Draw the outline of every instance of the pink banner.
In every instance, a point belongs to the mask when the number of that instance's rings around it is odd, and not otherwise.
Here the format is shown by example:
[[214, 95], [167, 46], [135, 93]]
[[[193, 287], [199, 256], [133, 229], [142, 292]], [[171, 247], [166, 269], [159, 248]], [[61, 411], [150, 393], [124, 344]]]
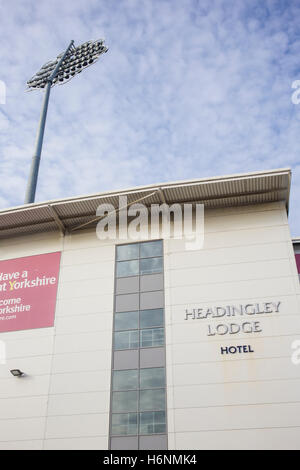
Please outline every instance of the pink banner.
[[299, 275], [300, 273], [300, 254], [296, 254], [295, 257], [296, 255], [296, 262], [298, 270]]
[[1, 261], [0, 264], [0, 332], [4, 332], [49, 327], [54, 326], [57, 289], [61, 252], [52, 253]]

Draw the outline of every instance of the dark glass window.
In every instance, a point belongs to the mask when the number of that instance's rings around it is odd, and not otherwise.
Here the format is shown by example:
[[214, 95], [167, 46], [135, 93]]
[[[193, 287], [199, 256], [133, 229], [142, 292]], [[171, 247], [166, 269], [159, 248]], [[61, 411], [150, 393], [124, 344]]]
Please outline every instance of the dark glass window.
[[112, 422], [111, 433], [113, 435], [137, 435], [138, 428], [137, 424], [137, 420], [138, 416], [137, 413], [123, 413], [121, 414], [112, 414], [112, 419], [111, 424]]
[[114, 333], [114, 349], [119, 350], [131, 349], [135, 349], [139, 347], [139, 339], [138, 330], [134, 330], [136, 331], [126, 331], [118, 332]]
[[140, 411], [155, 410], [165, 410], [165, 389], [154, 389], [152, 390], [144, 390], [140, 391]]
[[165, 411], [150, 411], [146, 412], [140, 413], [140, 428], [139, 430], [140, 434], [145, 434], [164, 433], [166, 430], [166, 424]]
[[163, 254], [163, 250], [162, 241], [155, 241], [153, 242], [149, 242], [141, 243], [140, 246], [140, 257], [143, 258], [155, 257], [162, 256]]
[[122, 370], [114, 371], [113, 374], [113, 390], [116, 391], [136, 389], [138, 388], [138, 370], [132, 369], [134, 370]]
[[117, 246], [117, 261], [131, 260], [140, 258], [139, 257], [139, 244], [130, 244], [126, 245], [121, 245]]
[[112, 401], [112, 411], [113, 413], [118, 412], [130, 412], [137, 411], [137, 407], [138, 399], [137, 391], [121, 391], [119, 392], [113, 392]]
[[138, 311], [133, 311], [129, 312], [115, 313], [115, 331], [125, 330], [136, 329], [138, 328]]
[[149, 274], [158, 273], [162, 272], [163, 268], [162, 258], [150, 258], [146, 259], [141, 259], [140, 262], [140, 274], [142, 275]]
[[118, 262], [117, 265], [117, 277], [119, 278], [121, 277], [134, 276], [139, 274], [139, 262], [138, 260], [134, 260], [132, 261], [126, 261]]
[[164, 345], [164, 329], [162, 328], [156, 328], [152, 329], [148, 329], [140, 330], [140, 347], [144, 348], [151, 347], [156, 347]]
[[140, 369], [140, 389], [144, 389], [161, 388], [165, 387], [165, 368], [148, 368], [146, 369]]
[[159, 327], [164, 325], [164, 313], [163, 309], [152, 309], [148, 310], [144, 310], [140, 311], [140, 328]]

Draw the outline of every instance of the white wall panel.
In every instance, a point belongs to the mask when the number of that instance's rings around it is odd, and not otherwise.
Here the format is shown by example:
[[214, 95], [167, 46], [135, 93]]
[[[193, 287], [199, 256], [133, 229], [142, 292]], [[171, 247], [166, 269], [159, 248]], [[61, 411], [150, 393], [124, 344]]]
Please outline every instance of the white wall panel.
[[103, 350], [96, 349], [92, 351], [82, 352], [67, 353], [57, 354], [53, 357], [52, 370], [52, 374], [63, 373], [81, 371], [86, 371], [107, 370], [111, 368], [111, 355], [110, 351], [105, 353]]
[[80, 371], [73, 373], [56, 374], [52, 376], [50, 391], [51, 394], [68, 393], [74, 393], [74, 394], [83, 392], [104, 391], [108, 391], [110, 388], [110, 381], [111, 373], [110, 368], [109, 370], [97, 371]]
[[112, 331], [112, 323], [113, 319], [112, 314], [104, 314], [99, 312], [97, 313], [88, 314], [82, 315], [78, 315], [59, 317], [56, 320], [56, 334], [58, 335], [62, 334], [85, 333], [99, 331]]
[[66, 439], [46, 439], [44, 442], [44, 449], [47, 450], [106, 450], [108, 447], [108, 440], [106, 436], [100, 436], [98, 437], [82, 437], [70, 439], [64, 438]]
[[43, 441], [41, 438], [40, 440], [36, 440], [28, 441], [24, 440], [16, 441], [5, 441], [0, 442], [0, 450], [42, 450], [43, 448]]
[[290, 356], [286, 358], [253, 359], [250, 361], [226, 361], [212, 365], [211, 363], [183, 364], [173, 365], [173, 380], [174, 386], [181, 385], [192, 385], [214, 383], [245, 382], [269, 380], [299, 379], [300, 375], [299, 367], [292, 364]]
[[226, 406], [224, 407], [177, 409], [175, 411], [175, 424], [177, 432], [214, 431], [220, 431], [226, 429], [244, 429], [291, 427], [300, 427], [300, 403], [281, 403], [277, 404], [240, 406]]
[[46, 439], [57, 438], [88, 437], [93, 436], [107, 436], [108, 434], [109, 414], [101, 414], [79, 415], [47, 417]]
[[77, 334], [70, 334], [58, 335], [55, 337], [54, 354], [77, 352], [92, 351], [97, 349], [111, 352], [112, 334], [106, 331], [97, 331], [97, 332]]
[[12, 377], [10, 370], [15, 369], [19, 369], [27, 375], [22, 377], [22, 381], [29, 380], [33, 377], [41, 375], [49, 375], [51, 371], [52, 354], [48, 353], [50, 354], [43, 356], [18, 357], [12, 359], [8, 358], [5, 365], [0, 366], [0, 378], [8, 378]]
[[48, 414], [49, 416], [68, 415], [99, 413], [109, 413], [109, 407], [110, 393], [109, 390], [104, 392], [74, 393], [54, 395], [49, 395]]
[[104, 246], [99, 242], [98, 246], [92, 247], [85, 247], [81, 249], [67, 250], [63, 252], [61, 264], [64, 269], [68, 266], [74, 267], [78, 265], [93, 263], [100, 263], [101, 265], [105, 264], [106, 265], [108, 261], [114, 262], [115, 252], [115, 245]]
[[24, 397], [33, 396], [47, 395], [49, 391], [50, 375], [41, 375], [39, 376], [29, 376], [18, 379], [18, 378], [12, 376], [9, 378], [0, 380], [0, 398]]
[[19, 418], [46, 417], [47, 405], [48, 397], [44, 395], [45, 396], [34, 396], [14, 398], [0, 398], [0, 428], [1, 426], [1, 421], [4, 419]]
[[74, 290], [73, 296], [65, 299], [59, 299], [57, 302], [56, 317], [62, 316], [75, 315], [82, 315], [92, 313], [99, 313], [111, 311], [112, 313], [113, 305], [113, 295], [111, 294], [100, 295], [97, 288], [93, 294], [94, 295], [82, 295]]
[[208, 384], [189, 386], [183, 385], [168, 389], [168, 397], [172, 395], [173, 399], [174, 408], [178, 409], [189, 408], [202, 408], [221, 407], [239, 405], [248, 405], [280, 403], [299, 402], [299, 394], [300, 378], [293, 380], [262, 381], [248, 382], [237, 382], [217, 384]]
[[31, 418], [15, 419], [1, 420], [0, 433], [0, 441], [9, 441], [14, 440], [16, 441], [21, 440], [25, 440], [44, 439], [45, 416], [40, 418]]
[[300, 434], [300, 428], [290, 427], [292, 428], [283, 428], [244, 430], [232, 431], [196, 432], [192, 433], [188, 432], [176, 434], [174, 440], [176, 443], [174, 449], [197, 449], [213, 450], [217, 449], [224, 450], [294, 450], [299, 448]]

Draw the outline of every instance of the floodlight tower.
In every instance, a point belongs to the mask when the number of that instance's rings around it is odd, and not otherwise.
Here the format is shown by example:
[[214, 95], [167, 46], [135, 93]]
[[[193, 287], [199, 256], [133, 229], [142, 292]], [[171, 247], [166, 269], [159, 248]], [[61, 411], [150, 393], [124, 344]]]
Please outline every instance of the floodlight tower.
[[30, 172], [25, 199], [25, 204], [34, 202], [36, 190], [39, 169], [46, 119], [51, 88], [56, 84], [64, 84], [77, 74], [97, 61], [101, 54], [105, 53], [109, 50], [104, 44], [104, 40], [100, 39], [95, 41], [89, 41], [77, 47], [74, 46], [74, 42], [72, 39], [66, 51], [58, 55], [56, 59], [45, 64], [41, 68], [27, 83], [28, 88], [27, 91], [31, 91], [35, 89], [45, 89], [44, 97], [38, 129], [35, 147], [35, 151], [32, 160]]

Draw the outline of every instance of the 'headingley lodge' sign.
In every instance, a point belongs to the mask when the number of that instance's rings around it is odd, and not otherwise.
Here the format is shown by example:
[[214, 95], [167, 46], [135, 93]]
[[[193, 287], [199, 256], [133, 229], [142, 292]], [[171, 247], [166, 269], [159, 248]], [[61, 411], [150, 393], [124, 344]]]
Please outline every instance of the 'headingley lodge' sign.
[[207, 329], [207, 336], [214, 336], [235, 335], [241, 333], [258, 333], [262, 332], [260, 321], [256, 320], [258, 315], [267, 314], [278, 313], [280, 308], [281, 302], [266, 302], [264, 303], [257, 303], [234, 306], [233, 305], [212, 307], [210, 308], [197, 308], [190, 311], [186, 309], [185, 320], [193, 320], [218, 319], [226, 317], [242, 317], [248, 321], [239, 322], [239, 323], [231, 321], [227, 322], [224, 321], [215, 325], [208, 324]]

